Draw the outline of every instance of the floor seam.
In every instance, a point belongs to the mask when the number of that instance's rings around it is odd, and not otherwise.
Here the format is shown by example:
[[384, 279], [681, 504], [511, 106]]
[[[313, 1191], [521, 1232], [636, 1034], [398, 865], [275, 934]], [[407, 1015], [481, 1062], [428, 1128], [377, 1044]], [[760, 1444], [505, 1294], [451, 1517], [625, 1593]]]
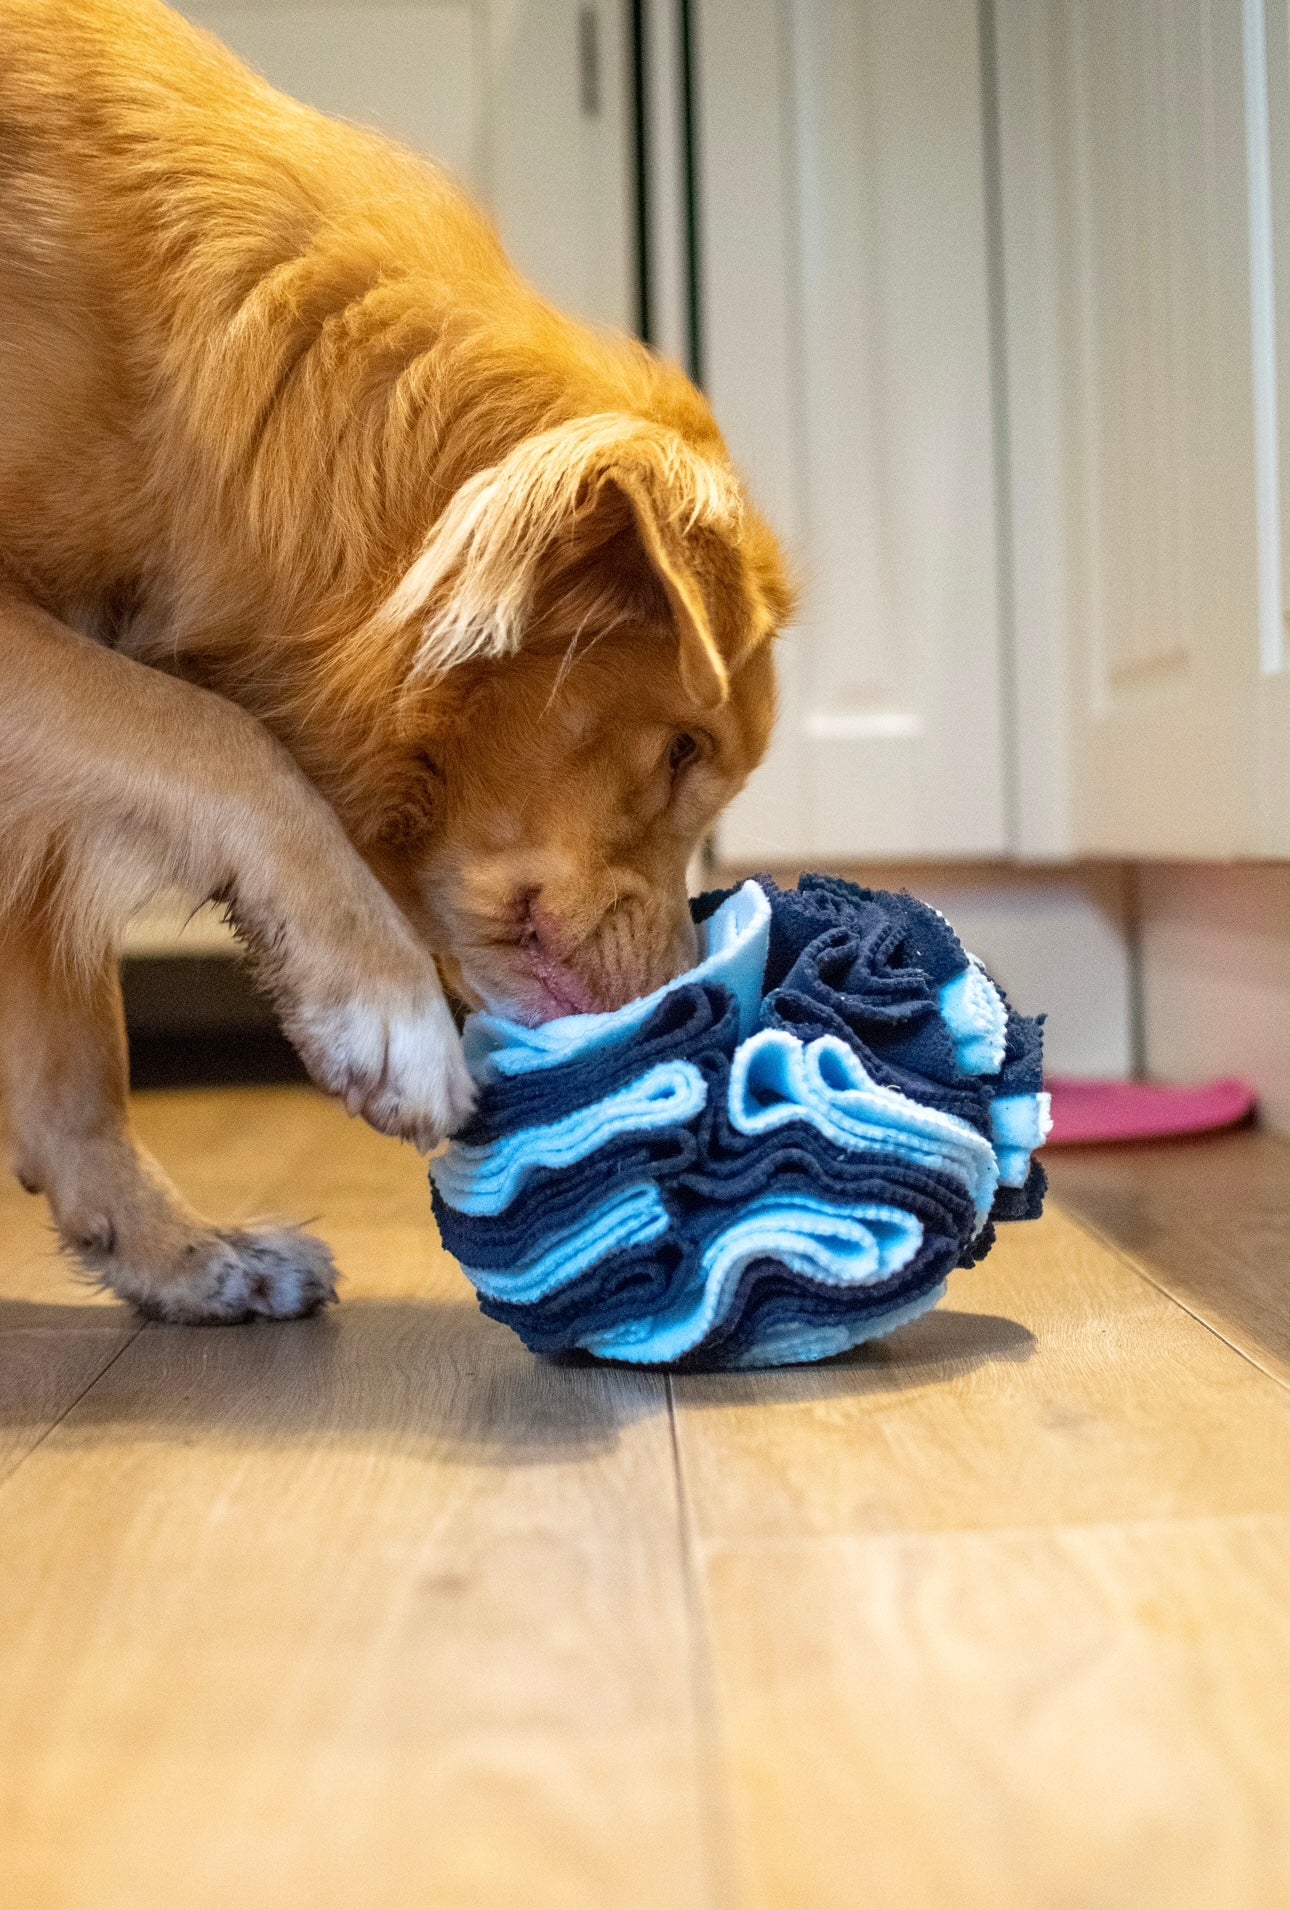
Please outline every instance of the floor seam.
[[1231, 1350], [1284, 1391], [1290, 1391], [1290, 1379], [1267, 1365], [1248, 1348], [1235, 1341], [1212, 1320], [1183, 1298], [1099, 1225], [1072, 1207], [1064, 1206], [1060, 1199], [1055, 1203], [1062, 1212], [1101, 1246]]
[[692, 1505], [681, 1447], [674, 1380], [671, 1374], [664, 1375], [676, 1499], [679, 1543], [688, 1638], [689, 1681], [701, 1762], [702, 1804], [702, 1832], [706, 1850], [710, 1901], [714, 1910], [734, 1910], [737, 1900], [733, 1876], [733, 1842], [730, 1830], [729, 1799], [718, 1714], [714, 1666], [698, 1557]]
[[145, 1329], [147, 1322], [140, 1322], [124, 1343], [50, 1423], [44, 1429], [40, 1435], [0, 1479], [0, 1497], [31, 1457], [40, 1450], [53, 1434], [66, 1420], [137, 1340]]

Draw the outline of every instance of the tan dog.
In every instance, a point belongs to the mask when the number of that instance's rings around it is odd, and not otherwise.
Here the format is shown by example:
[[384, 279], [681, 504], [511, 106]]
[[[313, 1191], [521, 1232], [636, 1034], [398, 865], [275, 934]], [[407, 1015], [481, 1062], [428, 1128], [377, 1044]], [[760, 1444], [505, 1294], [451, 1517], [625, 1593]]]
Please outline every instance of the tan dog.
[[545, 305], [512, 271], [487, 224], [440, 174], [412, 156], [282, 98], [156, 0], [0, 0], [0, 1064], [18, 1177], [49, 1198], [61, 1237], [86, 1270], [154, 1316], [196, 1322], [306, 1313], [333, 1293], [326, 1249], [290, 1229], [218, 1229], [193, 1212], [131, 1137], [115, 945], [122, 922], [162, 886], [223, 899], [315, 1078], [383, 1131], [429, 1146], [463, 1119], [472, 1097], [434, 958], [456, 992], [530, 1018], [619, 1004], [675, 974], [692, 952], [683, 873], [693, 845], [763, 752], [774, 709], [770, 637], [789, 611], [777, 547], [742, 495], [707, 406], [686, 379], [633, 343], [580, 328]]

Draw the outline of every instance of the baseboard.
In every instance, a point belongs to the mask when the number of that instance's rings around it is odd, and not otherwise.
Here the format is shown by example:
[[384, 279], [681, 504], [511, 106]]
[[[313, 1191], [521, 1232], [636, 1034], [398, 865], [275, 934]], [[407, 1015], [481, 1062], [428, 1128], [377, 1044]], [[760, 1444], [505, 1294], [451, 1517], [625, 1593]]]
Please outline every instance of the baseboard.
[[153, 1037], [265, 1031], [277, 1027], [271, 1006], [253, 985], [246, 964], [235, 952], [212, 954], [128, 955], [122, 961], [122, 982], [128, 1026], [135, 1035]]

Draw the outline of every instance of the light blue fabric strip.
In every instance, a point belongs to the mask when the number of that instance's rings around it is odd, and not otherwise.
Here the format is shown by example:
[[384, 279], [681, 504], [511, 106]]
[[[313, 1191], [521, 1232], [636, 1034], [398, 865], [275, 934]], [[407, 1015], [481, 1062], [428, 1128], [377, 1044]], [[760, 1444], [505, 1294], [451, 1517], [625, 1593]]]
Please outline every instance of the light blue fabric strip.
[[461, 1213], [490, 1216], [501, 1214], [536, 1167], [560, 1168], [573, 1165], [622, 1134], [647, 1132], [683, 1124], [701, 1111], [706, 1099], [706, 1079], [691, 1062], [675, 1060], [659, 1063], [627, 1086], [554, 1122], [521, 1129], [485, 1145], [455, 1145], [430, 1163], [430, 1172], [440, 1196]]
[[816, 1361], [841, 1354], [864, 1342], [887, 1335], [935, 1307], [946, 1294], [946, 1282], [942, 1281], [936, 1288], [883, 1312], [852, 1322], [814, 1323], [798, 1328], [787, 1322], [756, 1340], [728, 1362], [731, 1370]]
[[1032, 1153], [1043, 1145], [1051, 1129], [1051, 1096], [1044, 1093], [1001, 1097], [991, 1102], [990, 1113], [991, 1127], [999, 1162], [999, 1177], [1002, 1185], [1015, 1188], [1024, 1186], [1029, 1170]]
[[729, 1086], [729, 1117], [739, 1130], [754, 1136], [796, 1119], [806, 1119], [828, 1138], [851, 1150], [880, 1147], [912, 1162], [954, 1174], [966, 1185], [976, 1208], [978, 1230], [988, 1216], [998, 1185], [998, 1166], [991, 1144], [966, 1122], [874, 1082], [852, 1050], [837, 1036], [823, 1036], [806, 1045], [785, 1030], [762, 1030], [741, 1045], [732, 1063]]
[[1017, 1095], [996, 1098], [991, 1104], [990, 1111], [992, 1134], [997, 1144], [1035, 1149], [1043, 1145], [1051, 1129], [1051, 1096], [1044, 1092], [1036, 1094]]
[[619, 1249], [649, 1244], [669, 1228], [669, 1215], [657, 1188], [651, 1183], [639, 1183], [614, 1196], [575, 1228], [550, 1239], [541, 1255], [528, 1264], [503, 1272], [466, 1267], [466, 1274], [483, 1294], [519, 1303], [537, 1302], [577, 1277], [596, 1262]]
[[676, 1360], [700, 1344], [734, 1299], [743, 1272], [754, 1260], [771, 1258], [822, 1285], [858, 1286], [886, 1278], [908, 1264], [922, 1243], [922, 1223], [898, 1207], [874, 1204], [842, 1208], [812, 1196], [770, 1196], [754, 1203], [710, 1242], [702, 1255], [700, 1290], [686, 1294], [670, 1312], [644, 1320], [627, 1321], [602, 1333], [589, 1335], [580, 1343], [595, 1355], [652, 1363]]
[[940, 988], [938, 999], [939, 1010], [955, 1043], [956, 1060], [963, 1072], [972, 1075], [988, 1075], [998, 1073], [1004, 1062], [1007, 1026], [1007, 1011], [1001, 996], [975, 956], [969, 956], [967, 968]]
[[562, 1017], [532, 1028], [485, 1010], [468, 1018], [462, 1038], [469, 1070], [479, 1080], [493, 1073], [518, 1074], [556, 1065], [589, 1050], [613, 1045], [627, 1038], [649, 1017], [669, 992], [688, 982], [716, 982], [730, 989], [739, 1003], [741, 1038], [756, 1026], [768, 948], [771, 913], [769, 899], [755, 881], [748, 880], [699, 930], [704, 959], [679, 979], [622, 1008], [608, 1013]]

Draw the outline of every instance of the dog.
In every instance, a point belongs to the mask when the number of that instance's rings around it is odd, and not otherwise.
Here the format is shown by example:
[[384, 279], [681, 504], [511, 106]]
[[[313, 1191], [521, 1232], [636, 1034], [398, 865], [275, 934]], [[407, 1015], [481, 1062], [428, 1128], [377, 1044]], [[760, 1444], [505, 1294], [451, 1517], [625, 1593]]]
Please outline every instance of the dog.
[[473, 1096], [446, 993], [529, 1021], [618, 1006], [680, 973], [695, 955], [684, 877], [691, 852], [765, 751], [774, 713], [774, 638], [790, 616], [793, 592], [780, 547], [744, 492], [706, 402], [684, 375], [633, 341], [573, 323], [519, 279], [482, 214], [431, 163], [283, 97], [157, 0], [0, 0], [0, 1077], [17, 1177], [48, 1199], [60, 1239], [86, 1273], [152, 1318], [193, 1323], [304, 1316], [334, 1296], [335, 1269], [325, 1246], [291, 1227], [220, 1227], [194, 1211], [132, 1136], [117, 953], [122, 924], [162, 889], [222, 903], [313, 1079], [380, 1130], [429, 1150], [468, 1116]]

